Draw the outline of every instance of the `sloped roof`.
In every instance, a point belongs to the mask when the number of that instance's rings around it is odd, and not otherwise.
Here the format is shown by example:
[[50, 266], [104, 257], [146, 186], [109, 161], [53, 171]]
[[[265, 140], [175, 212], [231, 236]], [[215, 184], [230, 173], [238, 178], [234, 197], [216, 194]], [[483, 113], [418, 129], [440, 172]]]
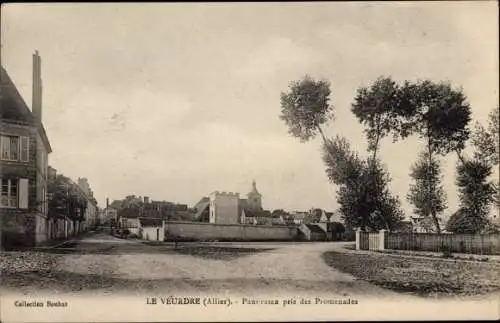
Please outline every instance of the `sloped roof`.
[[266, 210], [258, 211], [254, 211], [247, 209], [245, 209], [245, 213], [246, 217], [259, 217], [272, 218], [272, 215], [270, 211]]
[[202, 215], [209, 205], [210, 203], [210, 199], [207, 197], [203, 197], [195, 206], [196, 212], [194, 215], [194, 219], [198, 220]]
[[18, 91], [15, 85], [5, 69], [0, 66], [0, 94], [2, 106], [0, 118], [20, 122], [18, 121], [24, 122], [36, 127], [41, 138], [48, 153], [52, 153], [52, 148], [49, 141], [43, 124], [37, 124], [35, 119], [31, 111]]
[[138, 212], [125, 212], [127, 211], [123, 212], [122, 210], [121, 214], [119, 214], [121, 218], [139, 218], [139, 216], [140, 216]]
[[317, 225], [310, 224], [306, 224], [306, 226], [312, 231], [310, 232], [319, 233], [324, 233], [324, 231]]
[[163, 221], [162, 220], [161, 218], [151, 218], [147, 217], [149, 218], [139, 218], [139, 223], [140, 221], [141, 226], [146, 227], [153, 227], [162, 226]]
[[176, 211], [169, 219], [169, 220], [180, 221], [193, 221], [196, 214], [190, 211]]
[[329, 222], [338, 222], [342, 223], [343, 221], [341, 215], [341, 213], [339, 212], [331, 212], [331, 215], [329, 217]]
[[306, 212], [295, 212], [290, 215], [295, 219], [302, 219], [306, 218], [309, 214]]

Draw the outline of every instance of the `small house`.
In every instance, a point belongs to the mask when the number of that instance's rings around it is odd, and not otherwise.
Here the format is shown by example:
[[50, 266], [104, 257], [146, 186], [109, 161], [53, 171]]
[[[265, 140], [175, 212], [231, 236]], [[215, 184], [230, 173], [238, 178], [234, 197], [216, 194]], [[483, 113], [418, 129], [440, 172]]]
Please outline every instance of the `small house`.
[[139, 226], [139, 234], [143, 240], [158, 241], [164, 241], [165, 237], [165, 222], [160, 218], [138, 218]]

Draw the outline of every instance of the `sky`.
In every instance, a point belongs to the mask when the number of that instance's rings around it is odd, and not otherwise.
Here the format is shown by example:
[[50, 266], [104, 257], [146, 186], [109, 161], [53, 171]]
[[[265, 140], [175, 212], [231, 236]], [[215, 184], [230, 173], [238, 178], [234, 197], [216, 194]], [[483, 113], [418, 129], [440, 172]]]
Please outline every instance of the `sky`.
[[[280, 94], [293, 81], [308, 75], [330, 81], [336, 117], [325, 129], [328, 136], [343, 135], [364, 156], [367, 149], [363, 129], [350, 110], [357, 87], [370, 85], [378, 76], [389, 76], [397, 81], [426, 79], [451, 82], [454, 87], [462, 87], [472, 107], [473, 119], [485, 124], [489, 112], [499, 105], [498, 8], [495, 1], [456, 2], [379, 3], [347, 2], [282, 3], [72, 4], [10, 4], [2, 6], [2, 62], [27, 103], [31, 102], [31, 55], [37, 49], [42, 57], [43, 98], [43, 121], [53, 149], [48, 162], [61, 173], [72, 178], [87, 177], [101, 207], [106, 198], [119, 199], [131, 194], [192, 205], [214, 190], [247, 194], [255, 178], [266, 209], [306, 210], [312, 207], [336, 210], [335, 186], [328, 182], [321, 156], [320, 137], [304, 144], [289, 135], [280, 115]], [[383, 141], [380, 156], [392, 175], [391, 190], [400, 197], [407, 216], [413, 211], [405, 198], [410, 184], [409, 171], [423, 145], [417, 137], [400, 142]], [[444, 187], [447, 193], [450, 214], [457, 209], [457, 190], [454, 183], [456, 157], [452, 155], [442, 158]]]

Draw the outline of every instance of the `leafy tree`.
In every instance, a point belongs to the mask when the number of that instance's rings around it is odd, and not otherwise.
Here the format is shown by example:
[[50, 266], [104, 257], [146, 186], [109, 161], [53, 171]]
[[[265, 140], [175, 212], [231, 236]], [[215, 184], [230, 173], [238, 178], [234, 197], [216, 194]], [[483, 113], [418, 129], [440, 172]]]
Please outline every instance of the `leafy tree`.
[[[472, 143], [475, 149], [474, 154], [474, 158], [484, 162], [492, 168], [498, 167], [500, 160], [500, 153], [499, 149], [500, 141], [500, 127], [499, 112], [500, 108], [495, 109], [489, 114], [487, 127], [483, 127], [481, 124], [477, 123], [472, 138]], [[495, 192], [493, 196], [493, 204], [496, 208], [500, 208], [500, 189], [499, 180], [490, 183]]]
[[121, 201], [120, 206], [118, 210], [118, 216], [121, 217], [129, 217], [138, 216], [142, 215], [143, 207], [144, 206], [143, 199], [134, 195], [131, 195], [127, 196]]
[[337, 136], [332, 139], [328, 140], [323, 147], [323, 160], [326, 166], [326, 172], [328, 177], [333, 184], [341, 185], [346, 183], [355, 184], [359, 179], [365, 166], [365, 161], [360, 157], [358, 153], [351, 149], [350, 143], [343, 137]]
[[[487, 218], [481, 217], [471, 216], [470, 211], [464, 208], [459, 208], [459, 210], [453, 214], [447, 222], [446, 229], [451, 232], [458, 233], [463, 233], [474, 234], [479, 232], [482, 231], [490, 225], [490, 223]], [[482, 229], [478, 232], [478, 228]]]
[[494, 188], [496, 192], [493, 197], [493, 202], [494, 206], [498, 209], [500, 209], [500, 186], [498, 180], [497, 182], [493, 184], [493, 188]]
[[[388, 184], [391, 179], [378, 160], [373, 165], [360, 158], [356, 152], [352, 151], [349, 144], [345, 138], [337, 136], [325, 145], [323, 158], [326, 165], [326, 171], [330, 181], [338, 186], [337, 199], [343, 219], [348, 227], [356, 227], [376, 229], [391, 229], [403, 218], [398, 199], [391, 195], [388, 189]], [[376, 194], [380, 197], [376, 199], [367, 198]]]
[[122, 200], [115, 200], [108, 206], [112, 208], [113, 208], [117, 210], [121, 208]]
[[422, 152], [419, 157], [419, 158], [413, 166], [410, 175], [414, 181], [414, 183], [410, 185], [410, 189], [407, 197], [409, 202], [413, 204], [415, 213], [423, 217], [432, 217], [435, 226], [438, 233], [441, 231], [439, 217], [446, 208], [446, 196], [443, 188], [441, 184], [441, 171], [439, 162], [437, 158], [433, 157], [426, 151]]
[[47, 191], [50, 197], [48, 202], [49, 216], [57, 218], [63, 218], [67, 217], [72, 220], [76, 227], [76, 222], [83, 221], [85, 212], [87, 208], [87, 198], [84, 194], [74, 182], [66, 176], [59, 174], [53, 179], [49, 180], [47, 187]]
[[469, 137], [470, 132], [467, 126], [471, 118], [471, 114], [470, 107], [462, 90], [453, 89], [449, 83], [435, 83], [428, 80], [414, 84], [407, 82], [400, 89], [398, 112], [405, 118], [405, 125], [401, 128], [404, 130], [401, 135], [405, 137], [412, 134], [416, 134], [421, 138], [425, 138], [430, 159], [435, 154], [445, 155], [451, 152], [461, 151]]
[[319, 223], [323, 212], [324, 211], [318, 208], [313, 208], [310, 212], [309, 216], [311, 224], [312, 223]]
[[493, 202], [496, 191], [491, 182], [488, 182], [488, 178], [491, 174], [492, 170], [490, 166], [485, 161], [481, 161], [476, 159], [466, 160], [457, 166], [457, 185], [459, 188], [460, 204], [460, 208], [450, 219], [447, 227], [449, 231], [464, 233], [479, 233], [483, 231], [488, 227], [489, 223], [488, 215], [491, 203]]
[[399, 88], [395, 82], [390, 78], [379, 77], [370, 87], [361, 87], [357, 90], [357, 94], [352, 105], [351, 111], [357, 118], [359, 122], [365, 125], [365, 133], [368, 140], [368, 151], [372, 151], [372, 160], [376, 159], [380, 141], [384, 137], [395, 130], [401, 128], [402, 118], [399, 109]]
[[500, 122], [499, 117], [499, 109], [494, 109], [489, 115], [487, 128], [478, 123], [475, 126], [475, 131], [472, 136], [472, 143], [475, 148], [474, 158], [481, 160], [492, 166], [496, 166], [499, 164], [500, 156], [499, 148], [500, 142], [499, 138], [500, 134], [499, 125]]
[[[404, 213], [402, 209], [400, 199], [389, 191], [387, 187], [390, 178], [387, 177], [387, 182], [383, 185], [384, 189], [380, 195], [379, 199], [377, 201], [377, 210], [381, 216], [377, 222], [380, 223], [376, 226], [380, 229], [384, 228], [392, 231], [399, 227], [404, 218]], [[385, 223], [385, 227], [381, 224]]]
[[460, 204], [460, 208], [450, 219], [448, 223], [448, 230], [455, 232], [478, 233], [485, 231], [490, 227], [490, 221], [488, 215], [492, 204], [498, 207], [498, 196], [499, 192], [497, 183], [488, 180], [491, 176], [493, 172], [493, 167], [497, 166], [499, 162], [498, 137], [499, 137], [498, 110], [494, 110], [489, 115], [488, 125], [486, 128], [477, 123], [471, 140], [474, 150], [472, 159], [458, 153], [460, 158], [460, 162], [457, 166], [457, 177], [456, 181], [459, 189]]
[[415, 207], [416, 212], [424, 216], [432, 216], [438, 232], [440, 232], [438, 216], [446, 207], [445, 195], [440, 183], [440, 170], [437, 155], [445, 155], [451, 152], [457, 152], [462, 151], [470, 134], [468, 127], [471, 112], [470, 107], [461, 89], [453, 89], [449, 83], [436, 83], [427, 80], [415, 83], [405, 82], [400, 91], [398, 106], [398, 110], [405, 120], [399, 130], [401, 138], [414, 134], [426, 140], [426, 151], [413, 168], [411, 175], [415, 182], [410, 188], [408, 198]]
[[333, 236], [333, 240], [341, 240], [342, 234], [346, 231], [345, 227], [342, 223], [338, 222], [332, 222], [327, 224], [329, 225], [329, 226]]
[[272, 211], [271, 216], [275, 218], [279, 218], [281, 216], [285, 217], [290, 215], [290, 214], [282, 209], [277, 209]]
[[315, 137], [319, 132], [324, 140], [326, 140], [323, 132], [321, 126], [329, 120], [333, 118], [333, 106], [329, 104], [331, 91], [329, 82], [322, 80], [316, 80], [306, 75], [302, 80], [293, 82], [289, 85], [289, 91], [281, 93], [281, 114], [280, 118], [285, 121], [289, 129], [289, 133], [298, 138], [303, 142], [305, 142]]
[[[370, 192], [365, 195], [367, 200], [365, 204], [373, 204], [385, 208], [385, 210], [377, 209], [372, 211], [372, 217], [377, 218], [379, 222], [385, 223], [387, 229], [395, 224], [390, 221], [398, 217], [393, 211], [399, 207], [399, 200], [387, 192], [387, 186], [388, 180], [382, 180], [376, 176], [381, 176], [382, 170], [376, 168], [380, 167], [377, 157], [381, 139], [392, 132], [396, 138], [398, 134], [405, 134], [403, 117], [407, 115], [399, 110], [400, 106], [400, 91], [399, 87], [391, 78], [385, 77], [380, 77], [369, 87], [363, 87], [359, 88], [353, 104], [351, 110], [360, 122], [365, 125], [365, 133], [368, 140], [368, 151], [372, 153], [372, 157], [368, 162], [368, 167], [372, 170], [365, 176], [366, 182], [362, 182], [365, 188], [370, 188]], [[392, 207], [387, 208], [388, 202]]]

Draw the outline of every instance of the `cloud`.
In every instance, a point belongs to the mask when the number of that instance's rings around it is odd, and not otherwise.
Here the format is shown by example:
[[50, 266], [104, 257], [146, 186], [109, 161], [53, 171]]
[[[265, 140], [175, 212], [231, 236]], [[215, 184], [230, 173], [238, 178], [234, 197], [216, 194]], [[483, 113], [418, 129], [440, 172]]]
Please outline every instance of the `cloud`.
[[244, 60], [233, 69], [233, 76], [245, 78], [250, 78], [271, 77], [280, 72], [292, 69], [295, 70], [300, 70], [304, 69], [308, 66], [318, 63], [322, 58], [320, 54], [305, 47], [302, 47], [293, 42], [290, 38], [282, 37], [274, 37], [267, 39], [261, 46], [245, 55]]

